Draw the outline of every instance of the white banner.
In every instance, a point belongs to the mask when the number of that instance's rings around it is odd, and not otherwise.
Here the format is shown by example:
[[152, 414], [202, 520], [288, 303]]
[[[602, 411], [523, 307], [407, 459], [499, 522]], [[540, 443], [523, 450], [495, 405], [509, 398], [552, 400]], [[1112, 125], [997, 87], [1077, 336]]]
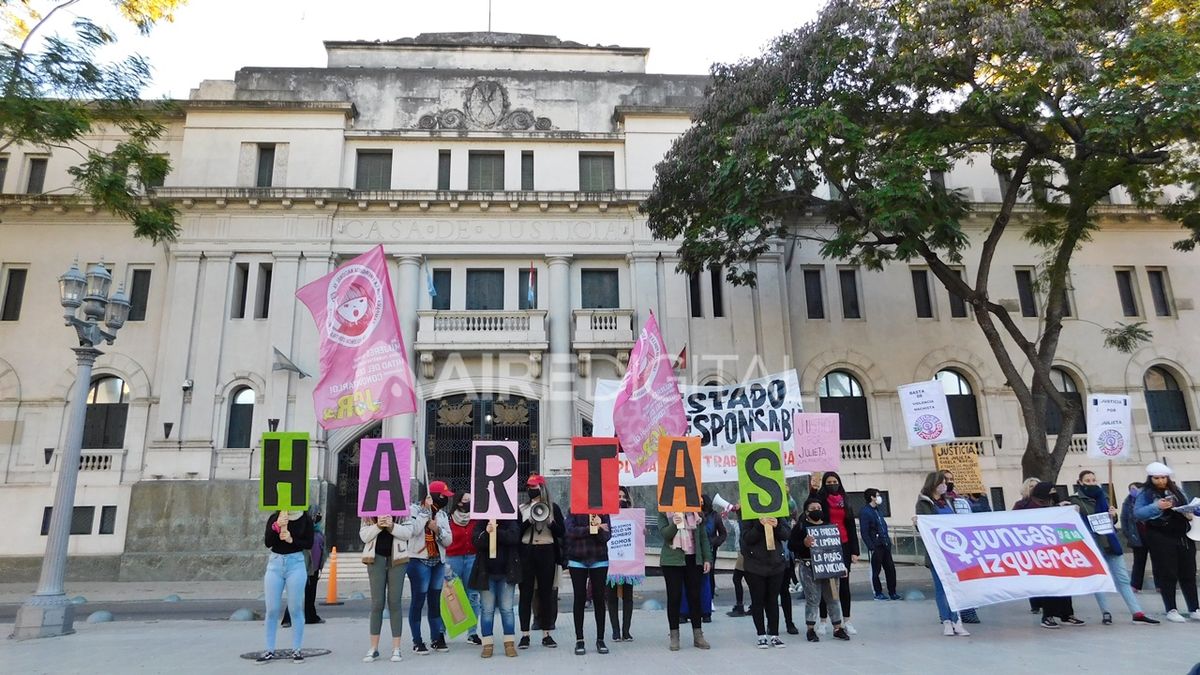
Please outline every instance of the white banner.
[[945, 392], [942, 383], [937, 379], [900, 386], [898, 390], [903, 416], [907, 430], [909, 447], [917, 447], [951, 442], [956, 439], [949, 411]]
[[[781, 433], [786, 476], [800, 475], [795, 472], [794, 432], [792, 414], [803, 411], [798, 378], [795, 369], [738, 384], [722, 386], [679, 385], [688, 422], [687, 435], [700, 436], [702, 448], [702, 483], [737, 482], [736, 444], [753, 441], [755, 433], [772, 432]], [[594, 436], [614, 436], [612, 416], [613, 406], [620, 381], [599, 379], [596, 383], [592, 423]], [[654, 466], [639, 476], [634, 477], [629, 463], [622, 453], [620, 485], [657, 485], [657, 472]]]
[[1092, 395], [1087, 398], [1088, 404], [1086, 413], [1087, 417], [1088, 457], [1110, 460], [1124, 459], [1129, 457], [1133, 440], [1130, 397], [1123, 395]]
[[923, 542], [946, 593], [950, 607], [955, 611], [1029, 597], [1084, 595], [1099, 592], [1116, 592], [1105, 561], [1088, 530], [1073, 506], [955, 515], [918, 515], [918, 525]]

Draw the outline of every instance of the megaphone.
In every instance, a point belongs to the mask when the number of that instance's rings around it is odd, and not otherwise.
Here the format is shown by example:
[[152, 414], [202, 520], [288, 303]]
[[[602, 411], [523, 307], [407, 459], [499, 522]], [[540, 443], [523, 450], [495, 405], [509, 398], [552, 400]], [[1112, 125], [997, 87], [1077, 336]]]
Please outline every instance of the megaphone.
[[731, 504], [718, 493], [712, 497], [712, 504], [715, 509], [719, 509], [724, 512], [728, 510]]

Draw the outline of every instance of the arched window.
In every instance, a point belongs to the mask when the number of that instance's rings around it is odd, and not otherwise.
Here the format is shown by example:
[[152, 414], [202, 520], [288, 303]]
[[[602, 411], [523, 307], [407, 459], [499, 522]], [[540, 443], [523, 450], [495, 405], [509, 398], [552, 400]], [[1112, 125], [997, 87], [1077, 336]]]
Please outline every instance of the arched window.
[[954, 369], [943, 369], [937, 373], [936, 377], [942, 384], [947, 397], [947, 402], [956, 437], [978, 437], [982, 435], [978, 411], [977, 399], [966, 377]]
[[1184, 395], [1175, 377], [1163, 367], [1153, 366], [1147, 370], [1144, 376], [1144, 392], [1148, 409], [1152, 432], [1187, 431], [1191, 428]]
[[[1082, 398], [1075, 381], [1069, 372], [1059, 367], [1053, 367], [1050, 373], [1050, 378], [1057, 390], [1066, 398], [1073, 401], [1080, 408], [1080, 413], [1076, 421], [1073, 434], [1086, 434], [1086, 418], [1082, 406]], [[1062, 432], [1063, 412], [1052, 399], [1047, 398], [1045, 410], [1046, 428], [1047, 435], [1058, 435]]]
[[834, 370], [821, 379], [818, 389], [819, 405], [822, 412], [838, 413], [840, 417], [840, 432], [842, 440], [859, 440], [871, 438], [867, 401], [860, 383], [854, 376], [845, 371]]
[[230, 400], [226, 448], [251, 448], [251, 432], [255, 399], [255, 393], [250, 387], [243, 387], [236, 390]]
[[123, 448], [128, 407], [129, 389], [127, 385], [120, 377], [105, 376], [96, 379], [92, 384], [88, 394], [82, 448], [87, 449], [119, 449]]

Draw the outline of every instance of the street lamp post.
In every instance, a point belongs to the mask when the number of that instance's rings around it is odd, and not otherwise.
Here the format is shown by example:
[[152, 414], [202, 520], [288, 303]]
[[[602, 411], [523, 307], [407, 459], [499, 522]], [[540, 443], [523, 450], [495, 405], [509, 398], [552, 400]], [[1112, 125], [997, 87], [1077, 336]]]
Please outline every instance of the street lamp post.
[[[92, 366], [101, 353], [95, 346], [103, 341], [111, 345], [129, 315], [130, 302], [122, 286], [109, 298], [112, 277], [101, 264], [94, 265], [85, 277], [75, 262], [59, 279], [61, 304], [64, 309], [65, 325], [75, 327], [80, 345], [71, 349], [76, 353], [77, 373], [70, 404], [66, 446], [61, 456], [58, 480], [38, 589], [18, 610], [12, 636], [15, 640], [73, 634], [73, 604], [65, 597], [64, 584], [69, 540], [86, 414], [86, 399], [90, 390]], [[102, 318], [110, 333], [98, 324]], [[81, 307], [84, 319], [76, 315]]]

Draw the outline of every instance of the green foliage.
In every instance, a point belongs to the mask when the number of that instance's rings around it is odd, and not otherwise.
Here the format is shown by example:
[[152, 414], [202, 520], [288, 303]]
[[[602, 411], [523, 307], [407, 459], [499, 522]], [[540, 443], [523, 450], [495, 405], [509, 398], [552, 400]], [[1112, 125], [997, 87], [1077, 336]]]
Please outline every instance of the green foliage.
[[1104, 342], [1105, 346], [1126, 354], [1131, 354], [1141, 345], [1150, 341], [1153, 337], [1153, 332], [1145, 328], [1145, 322], [1137, 322], [1130, 324], [1125, 324], [1118, 322], [1117, 326], [1109, 328], [1103, 328], [1102, 331], [1105, 337]]
[[[178, 232], [175, 209], [165, 201], [147, 197], [150, 186], [159, 185], [170, 168], [169, 162], [154, 146], [165, 130], [161, 120], [170, 111], [167, 103], [148, 105], [140, 99], [140, 92], [150, 81], [150, 68], [143, 58], [135, 56], [111, 63], [102, 62], [99, 52], [117, 42], [114, 34], [85, 18], [75, 18], [71, 35], [54, 34], [38, 40], [37, 32], [48, 24], [55, 12], [76, 2], [61, 2], [44, 15], [32, 13], [38, 23], [28, 30], [18, 21], [8, 31], [22, 42], [0, 44], [0, 145], [6, 148], [15, 145], [78, 153], [83, 161], [69, 169], [79, 191], [99, 207], [131, 221], [136, 236], [156, 242], [174, 239]], [[144, 30], [162, 15], [163, 3], [126, 0], [116, 4]], [[114, 147], [98, 147], [88, 144], [91, 136], [112, 127], [122, 132]]]

